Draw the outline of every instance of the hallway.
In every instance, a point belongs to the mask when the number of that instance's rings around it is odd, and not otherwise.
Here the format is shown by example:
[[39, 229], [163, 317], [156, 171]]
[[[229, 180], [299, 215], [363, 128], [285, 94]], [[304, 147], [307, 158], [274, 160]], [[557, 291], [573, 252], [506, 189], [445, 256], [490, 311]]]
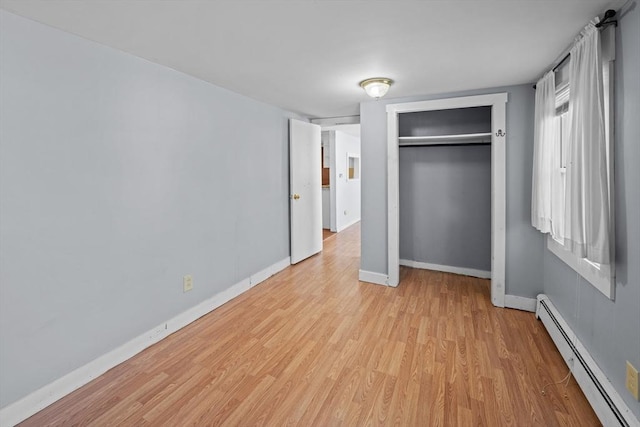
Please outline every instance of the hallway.
[[548, 385], [545, 397], [540, 392], [545, 384], [560, 381], [568, 370], [543, 327], [531, 313], [492, 307], [489, 296], [489, 281], [450, 274], [403, 268], [398, 289], [358, 282], [360, 227], [359, 223], [325, 240], [323, 252], [283, 271], [117, 367], [22, 423], [31, 426], [54, 425], [299, 425], [304, 426], [365, 425], [434, 426], [501, 425], [588, 426], [600, 424], [572, 378], [565, 392], [564, 385]]

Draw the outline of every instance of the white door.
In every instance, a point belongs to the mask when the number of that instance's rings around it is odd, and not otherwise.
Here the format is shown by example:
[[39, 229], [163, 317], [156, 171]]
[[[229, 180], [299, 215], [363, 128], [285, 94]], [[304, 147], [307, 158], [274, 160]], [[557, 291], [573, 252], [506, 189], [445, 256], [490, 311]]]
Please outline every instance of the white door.
[[290, 118], [289, 127], [290, 155], [290, 199], [291, 227], [290, 231], [291, 245], [291, 263], [295, 264], [322, 250], [322, 210], [321, 177], [321, 131], [320, 126], [296, 120]]

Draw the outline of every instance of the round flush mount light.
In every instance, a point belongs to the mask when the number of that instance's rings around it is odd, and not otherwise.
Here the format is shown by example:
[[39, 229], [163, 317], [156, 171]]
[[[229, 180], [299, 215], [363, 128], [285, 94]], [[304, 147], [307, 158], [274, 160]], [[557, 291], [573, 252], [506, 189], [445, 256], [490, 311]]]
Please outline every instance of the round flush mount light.
[[390, 85], [393, 84], [393, 80], [386, 78], [370, 78], [360, 82], [359, 84], [365, 91], [369, 96], [373, 98], [378, 99], [382, 97], [386, 94], [389, 89]]

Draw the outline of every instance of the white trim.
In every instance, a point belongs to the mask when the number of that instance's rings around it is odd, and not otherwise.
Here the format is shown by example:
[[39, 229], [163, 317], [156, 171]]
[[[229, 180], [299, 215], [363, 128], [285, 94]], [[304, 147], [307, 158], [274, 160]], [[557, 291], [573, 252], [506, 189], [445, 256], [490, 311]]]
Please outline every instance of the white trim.
[[537, 300], [534, 298], [530, 298], [512, 295], [505, 295], [505, 307], [507, 308], [516, 309], [529, 312], [536, 312]]
[[398, 131], [398, 113], [395, 111], [389, 111], [389, 104], [387, 107], [387, 176], [387, 229], [388, 251], [388, 268], [389, 284], [396, 287], [399, 283], [399, 160]]
[[363, 270], [359, 270], [359, 281], [376, 284], [380, 285], [389, 286], [388, 276], [384, 274], [373, 272]]
[[611, 265], [601, 265], [600, 269], [590, 263], [585, 259], [581, 259], [567, 249], [549, 235], [547, 237], [547, 249], [551, 252], [586, 280], [607, 297], [613, 301], [615, 297], [615, 287], [614, 270]]
[[506, 103], [508, 99], [507, 92], [472, 96], [429, 100], [394, 104], [388, 104], [385, 111], [399, 113], [414, 112], [434, 110], [451, 109], [493, 105], [497, 103]]
[[93, 380], [112, 368], [127, 360], [173, 333], [177, 331], [236, 297], [290, 265], [290, 257], [286, 258], [243, 280], [208, 299], [168, 320], [129, 341], [117, 348], [52, 382], [0, 410], [0, 426], [12, 426], [22, 421]]
[[492, 105], [492, 120], [491, 171], [492, 175], [491, 179], [492, 205], [491, 209], [492, 225], [492, 268], [491, 297], [493, 305], [499, 307], [505, 307], [506, 259], [506, 136], [497, 137], [497, 132], [501, 130], [506, 133], [506, 105], [507, 97], [506, 92], [500, 102], [497, 98]]
[[505, 268], [506, 246], [506, 105], [508, 93], [496, 93], [492, 94], [394, 104], [387, 105], [387, 209], [388, 269], [389, 285], [396, 286], [399, 282], [399, 172], [398, 117], [399, 113], [485, 106], [492, 106], [491, 154], [492, 158], [491, 174], [492, 198], [491, 202], [492, 220], [492, 264], [491, 299], [494, 306], [505, 307]]
[[328, 133], [328, 139], [330, 163], [329, 162], [330, 176], [330, 183], [335, 183], [329, 186], [330, 226], [330, 231], [336, 233], [340, 230], [337, 229], [337, 186], [336, 184], [338, 180], [337, 161], [336, 150], [336, 141], [335, 130], [324, 131]]
[[[580, 387], [602, 424], [606, 426], [621, 425], [607, 401], [586, 369], [589, 369], [595, 380], [601, 386], [605, 396], [610, 400], [613, 407], [617, 409], [628, 425], [632, 427], [640, 427], [640, 421], [635, 416], [597, 364], [558, 311], [546, 295], [540, 294], [537, 299], [536, 317], [541, 320]], [[542, 302], [551, 311], [551, 316], [543, 306]]]
[[442, 265], [410, 260], [400, 259], [399, 264], [403, 266], [414, 268], [438, 271], [463, 275], [487, 279], [491, 279], [491, 272], [489, 271], [461, 267]]
[[290, 257], [287, 257], [250, 276], [250, 287], [253, 287], [262, 282], [286, 268], [291, 265], [291, 261]]

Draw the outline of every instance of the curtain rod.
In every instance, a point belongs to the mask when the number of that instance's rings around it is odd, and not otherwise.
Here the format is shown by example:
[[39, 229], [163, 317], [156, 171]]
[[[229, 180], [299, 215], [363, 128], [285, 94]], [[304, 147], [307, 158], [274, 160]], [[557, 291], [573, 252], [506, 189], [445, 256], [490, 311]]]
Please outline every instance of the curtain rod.
[[[612, 9], [608, 9], [604, 14], [602, 21], [598, 22], [595, 26], [596, 28], [600, 29], [604, 28], [609, 25], [614, 25], [617, 27], [618, 20], [610, 20], [616, 15], [616, 11]], [[570, 49], [557, 63], [552, 69], [551, 71], [555, 72], [570, 56]], [[536, 85], [534, 84], [532, 89], [536, 89]]]

